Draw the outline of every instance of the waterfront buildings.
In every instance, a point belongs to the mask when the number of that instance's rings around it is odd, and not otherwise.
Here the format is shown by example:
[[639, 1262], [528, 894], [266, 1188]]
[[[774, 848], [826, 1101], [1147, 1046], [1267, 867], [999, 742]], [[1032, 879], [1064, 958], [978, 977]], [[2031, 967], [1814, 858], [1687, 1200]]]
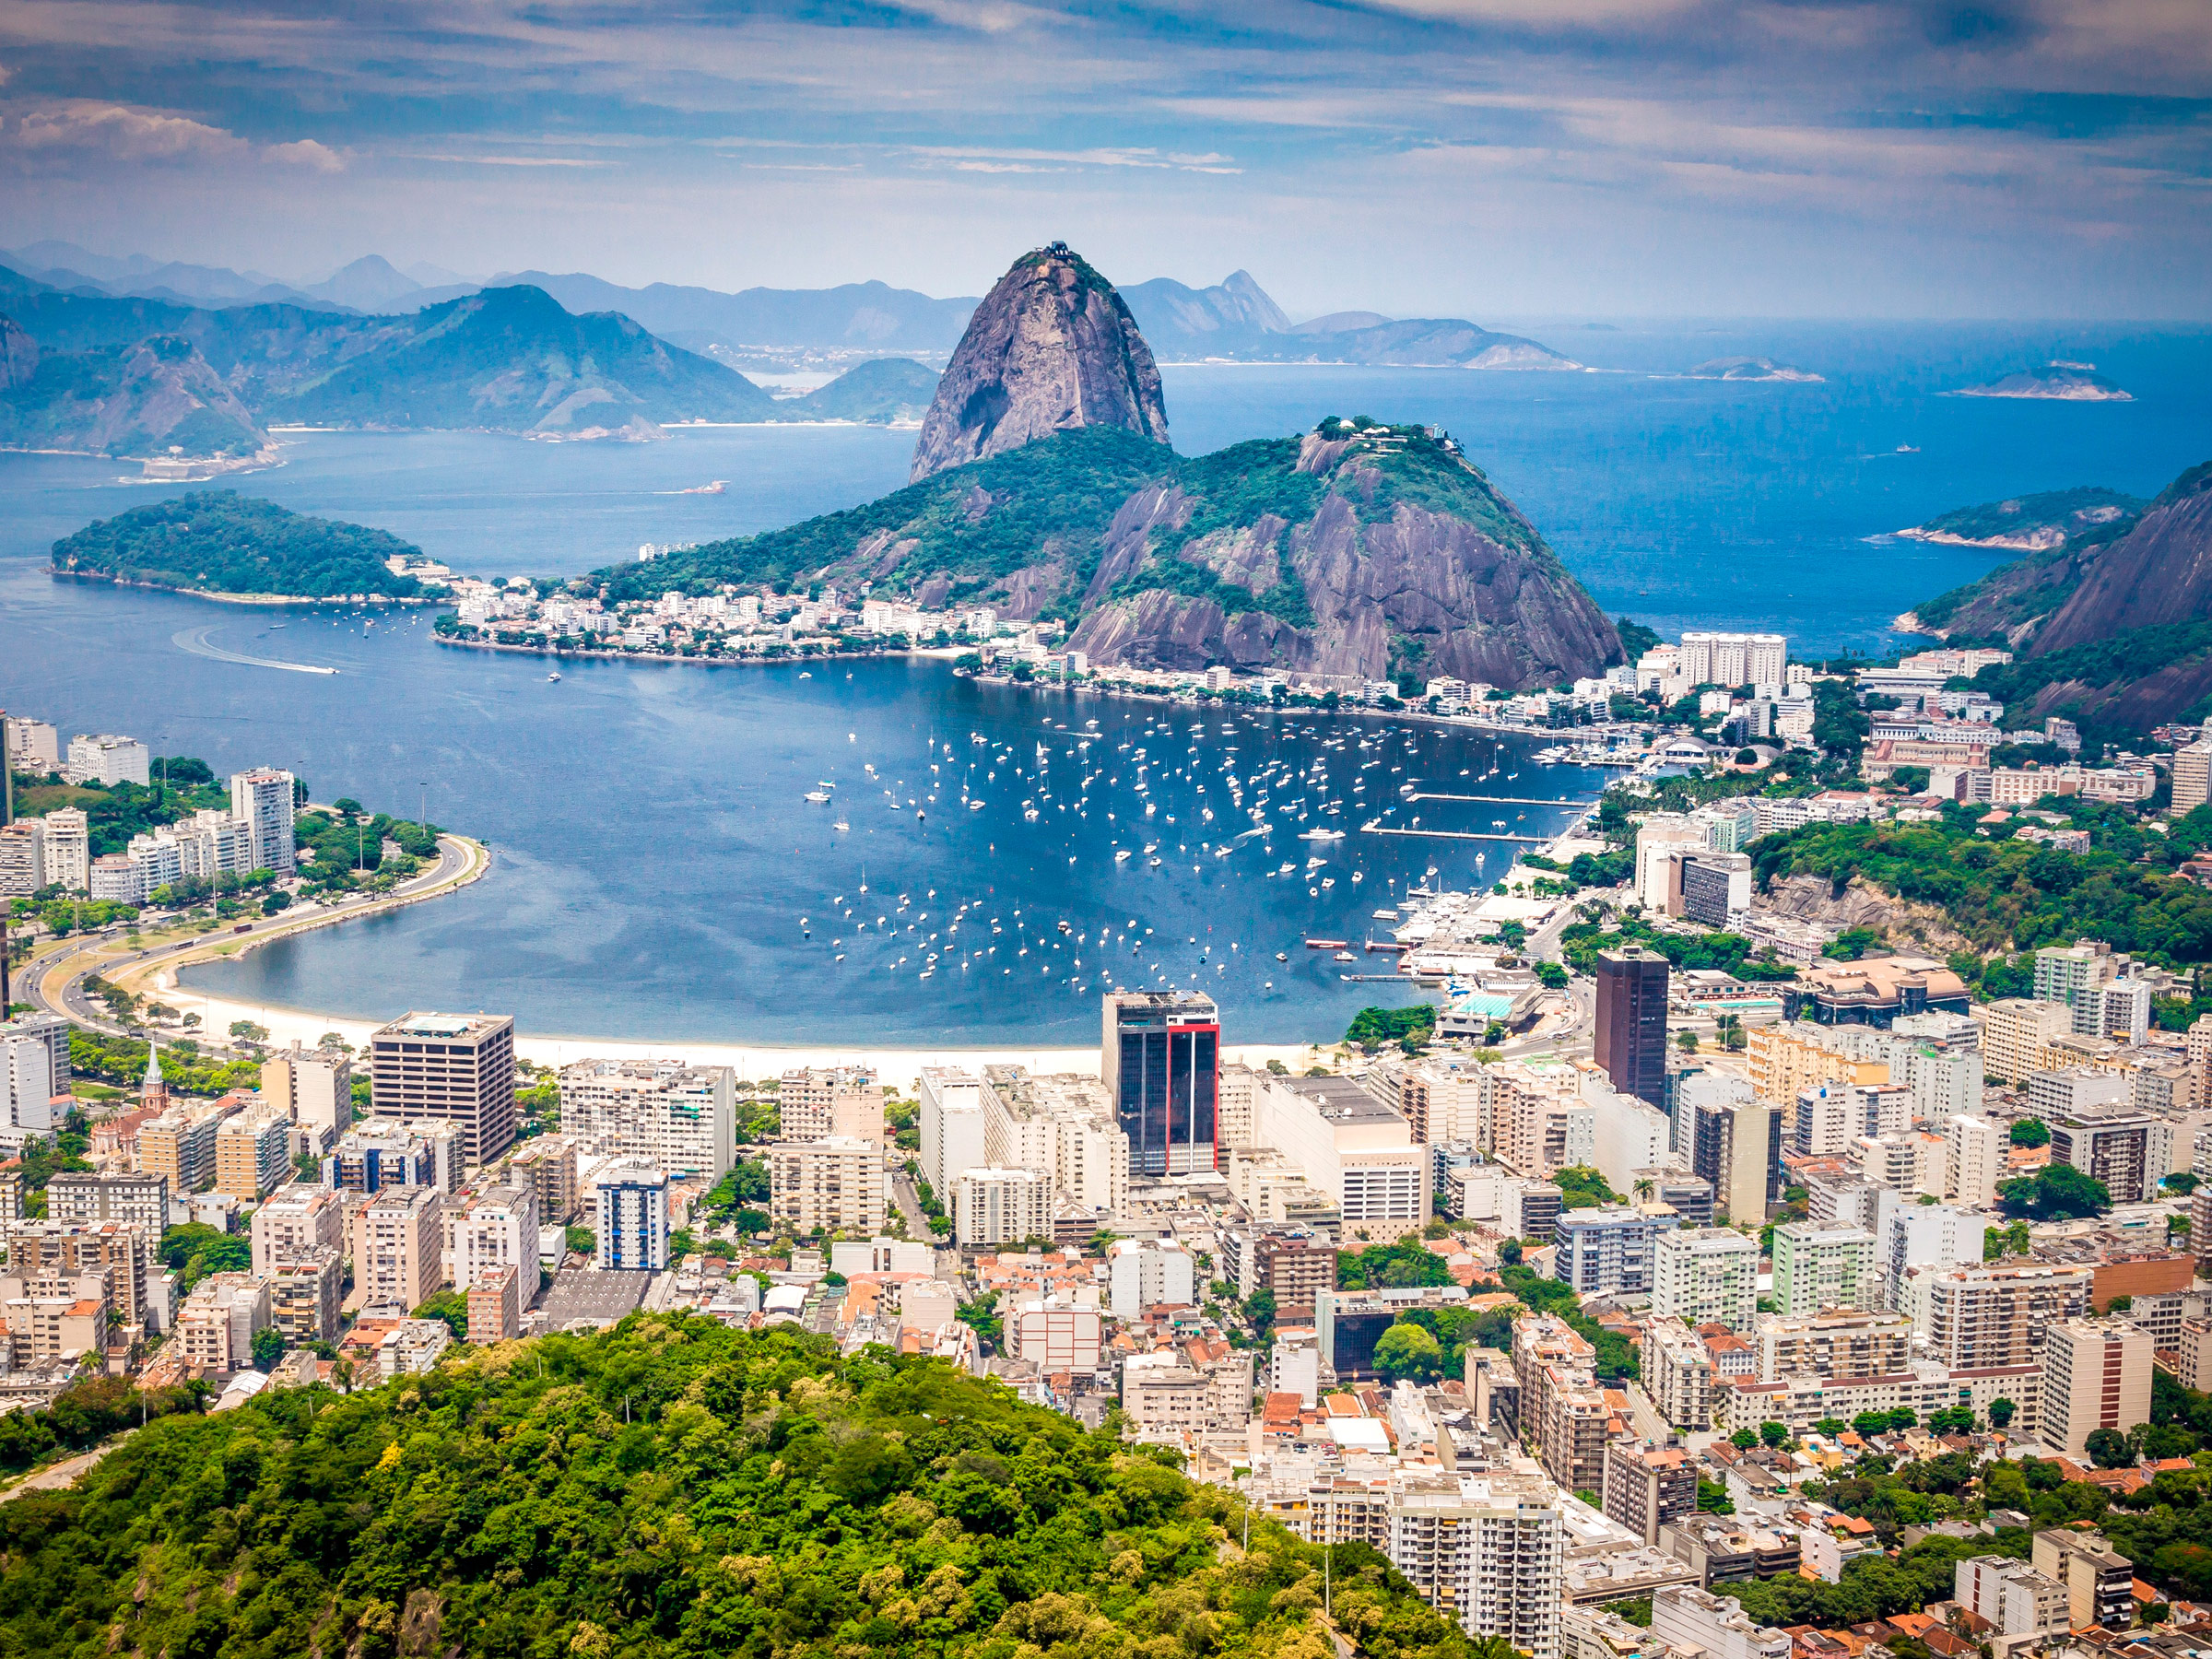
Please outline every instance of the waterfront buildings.
[[917, 1123], [921, 1177], [944, 1204], [952, 1180], [963, 1170], [986, 1164], [982, 1080], [962, 1069], [942, 1066], [924, 1066], [918, 1077]]
[[1144, 1175], [1178, 1174], [1218, 1168], [1218, 1118], [1220, 1024], [1216, 1004], [1200, 993], [1176, 992], [1114, 992], [1102, 998], [1101, 1079], [1129, 1142], [1132, 1171]]
[[377, 1116], [410, 1124], [444, 1122], [456, 1129], [463, 1162], [475, 1165], [495, 1159], [513, 1140], [515, 1128], [513, 1024], [512, 1017], [412, 1012], [372, 1033], [369, 1042], [372, 1106]]
[[1415, 1143], [1404, 1118], [1351, 1080], [1335, 1077], [1296, 1078], [1271, 1076], [1259, 1084], [1254, 1100], [1258, 1137], [1302, 1172], [1306, 1182], [1336, 1206], [1346, 1230], [1387, 1232], [1392, 1237], [1428, 1218], [1430, 1150]]
[[864, 1065], [794, 1069], [782, 1074], [777, 1093], [780, 1139], [808, 1140], [838, 1135], [881, 1141], [886, 1090], [872, 1068]]
[[107, 787], [126, 782], [147, 787], [151, 782], [148, 752], [145, 744], [134, 738], [112, 734], [73, 735], [68, 743], [64, 775], [70, 782], [95, 783]]
[[232, 818], [245, 827], [248, 839], [248, 870], [269, 870], [279, 876], [289, 876], [296, 869], [295, 814], [296, 779], [289, 771], [263, 768], [231, 776]]
[[1595, 1058], [1617, 1089], [1656, 1107], [1665, 1103], [1665, 1047], [1668, 963], [1665, 957], [1637, 946], [1598, 954], [1595, 979]]
[[[677, 1175], [697, 1176], [712, 1185], [735, 1161], [735, 1073], [729, 1065], [688, 1066], [677, 1061], [594, 1060], [565, 1065], [559, 1073], [562, 1129], [589, 1155], [646, 1159]], [[816, 1136], [790, 1129], [791, 1097], [779, 1097], [784, 1115], [783, 1139], [801, 1140]], [[880, 1141], [881, 1095], [876, 1091], [861, 1098], [873, 1103], [877, 1140]], [[798, 1116], [811, 1122], [817, 1114], [804, 1107]], [[801, 1099], [810, 1102], [813, 1095], [802, 1085]]]

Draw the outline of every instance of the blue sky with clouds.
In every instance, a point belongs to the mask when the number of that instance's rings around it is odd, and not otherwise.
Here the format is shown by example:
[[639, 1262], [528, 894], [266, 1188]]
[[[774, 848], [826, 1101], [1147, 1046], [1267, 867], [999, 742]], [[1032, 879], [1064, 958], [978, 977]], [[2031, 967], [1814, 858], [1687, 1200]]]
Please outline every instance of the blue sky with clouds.
[[481, 276], [506, 269], [588, 270], [616, 281], [803, 287], [873, 276], [936, 293], [979, 293], [1020, 249], [1064, 235], [1121, 281], [1166, 275], [1202, 284], [1244, 265], [1296, 315], [1356, 306], [1405, 314], [2194, 317], [2212, 313], [2212, 26], [2205, 0], [1254, 0], [1243, 5], [929, 0], [876, 4], [627, 6], [583, 0], [0, 0], [0, 246], [47, 238], [308, 278], [369, 251]]

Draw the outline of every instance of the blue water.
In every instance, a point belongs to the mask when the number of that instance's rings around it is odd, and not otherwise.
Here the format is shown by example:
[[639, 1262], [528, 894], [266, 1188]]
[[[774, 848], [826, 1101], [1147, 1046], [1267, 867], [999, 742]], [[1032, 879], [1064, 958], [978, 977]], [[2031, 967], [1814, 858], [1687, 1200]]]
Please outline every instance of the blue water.
[[[0, 455], [0, 705], [77, 730], [124, 730], [223, 768], [291, 765], [325, 798], [342, 793], [482, 834], [496, 847], [495, 875], [460, 895], [203, 970], [209, 990], [366, 1018], [416, 1006], [513, 1010], [532, 1032], [844, 1044], [1084, 1042], [1104, 982], [1201, 984], [1221, 999], [1231, 1041], [1334, 1036], [1350, 1011], [1398, 988], [1344, 982], [1306, 934], [1352, 939], [1431, 863], [1453, 883], [1497, 872], [1503, 848], [1359, 835], [1356, 824], [1414, 774], [1464, 791], [1493, 763], [1488, 741], [1347, 721], [1159, 723], [1155, 706], [978, 688], [932, 664], [727, 670], [577, 664], [550, 686], [542, 663], [436, 648], [420, 621], [361, 632], [359, 619], [238, 611], [177, 596], [53, 582], [43, 568], [53, 537], [171, 488], [119, 483], [115, 465], [79, 458]], [[1660, 626], [1780, 626], [1810, 651], [1886, 648], [1891, 616], [1994, 563], [1993, 556], [1884, 539], [1884, 533], [1958, 504], [2081, 482], [2152, 492], [2212, 451], [2212, 339], [2201, 332], [1783, 328], [1580, 334], [1530, 330], [1609, 372], [1580, 375], [1276, 369], [1170, 369], [1166, 389], [1180, 449], [1303, 429], [1326, 412], [1442, 422], [1529, 515], [1607, 608]], [[858, 429], [714, 429], [645, 446], [543, 445], [480, 435], [302, 435], [285, 466], [241, 482], [291, 507], [383, 525], [463, 569], [487, 573], [561, 574], [634, 555], [636, 545], [743, 533], [864, 500], [903, 482], [912, 434]], [[2005, 403], [1939, 394], [2053, 356], [2090, 359], [2137, 394], [2127, 406]], [[1273, 835], [1211, 850], [1250, 820], [1225, 811], [1223, 764], [1247, 779], [1266, 755], [1329, 777], [1271, 796]], [[1707, 357], [1761, 353], [1827, 375], [1821, 385], [1742, 385], [1661, 378]], [[1509, 745], [1490, 794], [1582, 797], [1598, 780], [1530, 765]], [[1548, 828], [1555, 809], [1422, 806], [1424, 828]], [[337, 677], [284, 674], [192, 654], [173, 641], [209, 627], [217, 648], [340, 667]], [[1127, 754], [1140, 744], [1172, 761], [1146, 774], [1157, 812], [1146, 821]], [[1298, 842], [1336, 799], [1343, 842]], [[851, 826], [799, 797], [828, 779]], [[1006, 754], [973, 777], [982, 811], [958, 802], [972, 759]], [[1065, 752], [1093, 717], [1100, 740], [1080, 757]], [[717, 496], [672, 494], [716, 477], [730, 485]], [[1041, 797], [1034, 749], [1053, 746]], [[923, 792], [934, 738], [938, 800]]]

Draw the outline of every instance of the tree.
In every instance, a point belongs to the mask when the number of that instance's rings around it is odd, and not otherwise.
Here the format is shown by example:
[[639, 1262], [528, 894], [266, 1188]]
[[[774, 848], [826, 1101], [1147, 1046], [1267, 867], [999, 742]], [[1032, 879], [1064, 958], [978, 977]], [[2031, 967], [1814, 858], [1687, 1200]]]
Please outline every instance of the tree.
[[1271, 1288], [1263, 1287], [1246, 1299], [1243, 1304], [1244, 1314], [1257, 1335], [1265, 1338], [1272, 1329], [1277, 1313], [1277, 1300]]
[[2066, 1163], [2048, 1165], [2031, 1176], [2005, 1182], [1999, 1188], [1997, 1206], [2006, 1216], [2034, 1220], [2049, 1220], [2092, 1218], [2109, 1213], [2112, 1205], [2106, 1184]]
[[2085, 1449], [2100, 1469], [2119, 1468], [2133, 1462], [2133, 1458], [2124, 1435], [2112, 1429], [2100, 1428], [2089, 1432], [2085, 1442]]
[[2010, 1144], [2018, 1147], [2032, 1148], [2049, 1145], [2050, 1132], [2047, 1125], [2040, 1119], [2030, 1117], [2018, 1120], [2012, 1124], [2009, 1132]]
[[1844, 1432], [1848, 1426], [1842, 1419], [1832, 1418], [1826, 1418], [1813, 1424], [1813, 1432], [1824, 1436], [1832, 1438]]
[[1730, 1443], [1739, 1449], [1747, 1451], [1755, 1448], [1760, 1444], [1760, 1434], [1748, 1426], [1735, 1430], [1730, 1437]]
[[1724, 1487], [1706, 1480], [1700, 1477], [1698, 1480], [1696, 1508], [1698, 1512], [1720, 1515], [1726, 1515], [1735, 1513], [1735, 1506]]
[[1517, 1239], [1508, 1239], [1500, 1245], [1500, 1257], [1501, 1264], [1512, 1265], [1521, 1265], [1524, 1256], [1521, 1241]]
[[1418, 1382], [1435, 1381], [1442, 1372], [1442, 1349], [1435, 1336], [1418, 1324], [1396, 1324], [1384, 1332], [1375, 1346], [1373, 1359], [1376, 1370], [1387, 1381], [1409, 1380]]
[[2001, 1430], [2008, 1427], [2018, 1409], [2015, 1403], [2006, 1398], [1999, 1397], [1991, 1402], [1988, 1414], [1992, 1428]]
[[565, 1230], [565, 1242], [568, 1250], [578, 1254], [592, 1254], [595, 1250], [595, 1236], [592, 1229], [572, 1225]]
[[1779, 1450], [1788, 1445], [1793, 1437], [1785, 1424], [1774, 1421], [1766, 1421], [1759, 1424], [1758, 1432], [1760, 1441], [1769, 1448]]
[[253, 1334], [250, 1347], [253, 1368], [265, 1373], [272, 1371], [286, 1350], [287, 1345], [283, 1330], [274, 1325], [269, 1325]]
[[434, 1295], [414, 1310], [414, 1316], [420, 1319], [438, 1319], [447, 1324], [456, 1341], [466, 1341], [468, 1336], [467, 1312], [467, 1299], [465, 1291], [444, 1290]]
[[268, 1028], [242, 1018], [231, 1023], [229, 1029], [229, 1035], [243, 1041], [259, 1044], [266, 1041], [269, 1036]]
[[1679, 1051], [1686, 1053], [1696, 1053], [1699, 1049], [1699, 1039], [1696, 1032], [1686, 1030], [1678, 1033], [1677, 1039], [1677, 1045]]

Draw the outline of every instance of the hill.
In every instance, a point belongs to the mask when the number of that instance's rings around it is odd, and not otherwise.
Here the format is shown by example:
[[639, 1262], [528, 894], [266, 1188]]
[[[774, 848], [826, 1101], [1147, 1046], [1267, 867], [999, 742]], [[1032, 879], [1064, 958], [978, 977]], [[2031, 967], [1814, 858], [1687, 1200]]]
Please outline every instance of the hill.
[[225, 490], [188, 492], [98, 522], [53, 544], [53, 568], [61, 572], [187, 590], [241, 594], [332, 598], [361, 593], [409, 598], [423, 592], [416, 579], [393, 575], [383, 561], [396, 555], [421, 558], [420, 550], [382, 530], [294, 513], [274, 502]]
[[939, 375], [912, 359], [889, 357], [861, 363], [802, 398], [778, 403], [775, 419], [843, 420], [878, 424], [919, 422], [930, 407], [939, 382]]
[[1735, 382], [1821, 383], [1825, 377], [1797, 367], [1779, 363], [1764, 356], [1740, 356], [1710, 359], [1692, 368], [1688, 372], [1688, 378], [1718, 380]]
[[[1327, 1659], [1334, 1651], [1319, 1616], [1324, 1551], [1255, 1520], [1247, 1554], [1236, 1500], [945, 1363], [868, 1349], [841, 1361], [832, 1343], [783, 1327], [750, 1335], [681, 1317], [629, 1319], [610, 1334], [504, 1344], [371, 1392], [280, 1389], [216, 1416], [165, 1416], [118, 1445], [70, 1490], [25, 1493], [0, 1508], [0, 1646], [18, 1653], [371, 1655], [774, 1655], [779, 1659], [987, 1654], [1139, 1659], [1234, 1653], [1255, 1659]], [[1467, 1659], [1471, 1642], [1364, 1545], [1336, 1545], [1330, 1563], [1335, 1619], [1372, 1659]]]
[[154, 335], [131, 344], [72, 351], [46, 351], [11, 318], [0, 315], [0, 447], [53, 450], [138, 458], [176, 453], [193, 458], [252, 456], [270, 442], [253, 417], [190, 341], [175, 335]]
[[1947, 512], [1896, 533], [1906, 538], [1949, 545], [2023, 550], [2026, 555], [1915, 607], [1912, 623], [1921, 630], [1963, 639], [2025, 639], [2025, 630], [2059, 609], [2072, 595], [2101, 552], [2132, 531], [2147, 503], [2138, 498], [2099, 487], [2085, 487], [1985, 503]]
[[1198, 289], [1159, 277], [1121, 290], [1146, 339], [1167, 359], [1397, 366], [1450, 366], [1491, 369], [1576, 370], [1582, 366], [1535, 341], [1489, 330], [1462, 319], [1392, 319], [1371, 312], [1342, 312], [1294, 325], [1248, 272], [1240, 270], [1212, 288]]
[[2017, 371], [1987, 383], [1959, 389], [1950, 394], [1960, 396], [2074, 401], [2132, 401], [2132, 394], [2106, 377], [2095, 372], [2093, 365], [2055, 360], [2038, 371]]
[[[2080, 487], [2008, 499], [1949, 512], [1896, 533], [1901, 536], [1936, 543], [2032, 551], [2048, 550], [2092, 536], [2108, 542], [2131, 526], [2147, 503], [2140, 498], [2100, 487]], [[2109, 527], [2126, 522], [2116, 534]]]
[[392, 428], [474, 428], [565, 435], [652, 435], [654, 425], [671, 421], [760, 419], [774, 414], [773, 398], [735, 371], [659, 340], [632, 320], [611, 312], [572, 315], [541, 289], [520, 287], [488, 289], [424, 310], [406, 336], [382, 340], [317, 380], [269, 400], [268, 411], [275, 418], [303, 423]]
[[793, 349], [945, 352], [960, 337], [976, 301], [971, 298], [938, 299], [874, 280], [808, 291], [755, 288], [734, 292], [661, 283], [629, 288], [582, 273], [558, 275], [531, 271], [500, 276], [494, 281], [536, 286], [573, 311], [619, 310], [656, 333], [702, 351], [714, 345], [733, 351]]

